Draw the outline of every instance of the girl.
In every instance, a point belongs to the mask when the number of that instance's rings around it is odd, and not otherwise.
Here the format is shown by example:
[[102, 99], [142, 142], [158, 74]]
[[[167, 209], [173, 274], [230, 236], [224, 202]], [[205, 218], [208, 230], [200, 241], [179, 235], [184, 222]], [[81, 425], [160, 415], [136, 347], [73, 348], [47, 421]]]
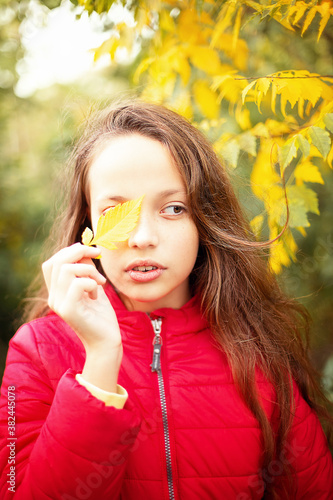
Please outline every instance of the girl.
[[[300, 336], [307, 328], [307, 316], [301, 306], [284, 297], [262, 260], [262, 245], [254, 242], [225, 172], [207, 140], [181, 116], [156, 105], [134, 102], [103, 111], [87, 130], [72, 155], [73, 172], [68, 206], [58, 227], [61, 249], [42, 266], [46, 285], [29, 316], [30, 321], [19, 330], [10, 343], [2, 390], [1, 498], [23, 500], [95, 500], [200, 500], [244, 500], [265, 498], [327, 500], [333, 498], [333, 472], [331, 456], [317, 414], [324, 416], [323, 399]], [[98, 217], [120, 203], [144, 196], [139, 221], [127, 240], [113, 250], [83, 246], [79, 241], [86, 225], [96, 231]], [[7, 417], [15, 403], [15, 422]]]

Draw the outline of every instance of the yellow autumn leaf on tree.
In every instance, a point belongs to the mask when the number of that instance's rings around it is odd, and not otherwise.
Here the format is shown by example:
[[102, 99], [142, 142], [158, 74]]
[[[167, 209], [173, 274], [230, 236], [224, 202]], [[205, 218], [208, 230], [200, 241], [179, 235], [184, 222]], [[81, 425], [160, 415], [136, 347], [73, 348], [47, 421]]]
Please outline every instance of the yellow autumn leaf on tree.
[[312, 7], [308, 12], [305, 20], [303, 26], [301, 35], [303, 36], [305, 32], [308, 28], [312, 22], [317, 13], [317, 9], [316, 7]]
[[178, 32], [180, 41], [191, 44], [197, 44], [204, 43], [205, 41], [204, 33], [200, 24], [199, 20], [198, 15], [195, 9], [185, 9], [181, 11], [179, 16], [178, 27]]
[[308, 8], [308, 4], [302, 1], [300, 1], [295, 4], [297, 5], [293, 5], [289, 8], [289, 12], [287, 17], [287, 21], [291, 23], [293, 25], [297, 25], [297, 24], [303, 16], [306, 11]]
[[320, 172], [317, 166], [312, 163], [309, 159], [308, 159], [300, 163], [299, 163], [295, 169], [294, 174], [296, 181], [297, 185], [303, 184], [303, 182], [307, 182], [324, 184], [324, 181]]
[[98, 245], [110, 250], [118, 248], [114, 243], [115, 242], [125, 241], [129, 238], [129, 234], [135, 227], [139, 218], [143, 196], [140, 198], [116, 205], [114, 209], [109, 210], [100, 216], [97, 225], [96, 235], [93, 238], [93, 232], [88, 228], [86, 228], [82, 235], [82, 243], [86, 245]]
[[198, 106], [201, 111], [207, 118], [212, 119], [216, 119], [219, 114], [219, 106], [216, 94], [211, 89], [204, 80], [197, 80], [193, 86], [193, 92], [195, 100]]
[[193, 65], [209, 74], [214, 75], [219, 73], [221, 65], [219, 57], [218, 52], [212, 48], [204, 46], [198, 46], [194, 45], [191, 49], [190, 57]]
[[120, 39], [119, 37], [111, 36], [110, 38], [105, 41], [97, 48], [93, 50], [94, 52], [94, 63], [104, 55], [109, 53], [111, 60], [114, 60], [116, 51], [120, 44]]
[[[132, 16], [132, 22], [123, 21], [105, 26], [111, 37], [95, 50], [95, 60], [107, 53], [115, 66], [124, 49], [132, 56], [139, 50], [137, 58], [131, 62], [130, 78], [138, 88], [141, 99], [162, 104], [197, 122], [197, 126], [206, 134], [229, 167], [244, 167], [247, 155], [251, 155], [248, 167], [252, 169], [251, 184], [254, 195], [263, 205], [263, 212], [252, 220], [252, 229], [259, 234], [265, 212], [270, 239], [278, 235], [287, 220], [286, 195], [288, 200], [289, 227], [306, 236], [304, 228], [310, 225], [307, 212], [319, 213], [317, 196], [310, 183], [324, 184], [321, 171], [324, 160], [333, 170], [333, 78], [329, 69], [322, 76], [318, 70], [327, 67], [329, 32], [333, 17], [333, 0], [226, 0], [222, 2], [211, 0], [150, 0], [146, 2], [123, 2]], [[276, 273], [295, 259], [297, 247], [286, 230], [276, 246], [271, 249], [270, 265]], [[77, 0], [88, 12], [107, 13], [115, 0]], [[310, 46], [312, 38], [319, 40], [327, 33], [314, 58], [299, 38], [306, 35]], [[279, 29], [279, 34], [268, 26], [274, 20], [289, 31]], [[294, 63], [298, 69], [278, 69], [282, 62]], [[88, 228], [83, 237], [89, 243], [97, 239]], [[286, 191], [282, 175], [286, 171]], [[285, 57], [274, 57], [277, 50]], [[265, 68], [272, 68], [270, 74], [266, 74]], [[263, 114], [262, 121], [257, 111]], [[253, 18], [259, 21], [252, 24]]]
[[256, 90], [255, 101], [257, 105], [259, 112], [261, 112], [260, 107], [263, 97], [265, 97], [269, 88], [271, 84], [271, 80], [267, 78], [261, 78], [257, 80]]
[[[297, 104], [299, 116], [304, 120], [304, 112], [309, 113], [311, 109], [315, 107], [319, 100], [322, 99], [327, 103], [331, 103], [333, 98], [333, 89], [330, 83], [329, 76], [325, 79], [318, 74], [309, 72], [305, 70], [300, 70], [296, 71], [284, 71], [270, 74], [265, 77], [254, 80], [245, 87], [242, 92], [242, 100], [243, 104], [247, 101], [256, 103], [259, 111], [261, 102], [271, 87], [271, 108], [275, 114], [276, 100], [278, 95], [280, 95], [280, 108], [283, 115], [286, 119], [286, 108], [288, 101], [292, 109]], [[308, 105], [304, 111], [305, 100]]]
[[261, 237], [260, 236], [264, 221], [264, 216], [261, 214], [260, 214], [256, 216], [250, 221], [250, 225], [251, 229], [257, 238]]
[[[293, 260], [295, 263], [296, 257], [297, 245], [290, 230], [288, 228], [284, 234], [282, 238], [275, 242], [271, 248], [270, 256], [269, 261], [269, 265], [271, 269], [275, 274], [279, 274], [282, 270], [282, 266], [286, 267], [290, 265]], [[270, 236], [272, 238], [278, 236], [278, 228], [275, 227]]]

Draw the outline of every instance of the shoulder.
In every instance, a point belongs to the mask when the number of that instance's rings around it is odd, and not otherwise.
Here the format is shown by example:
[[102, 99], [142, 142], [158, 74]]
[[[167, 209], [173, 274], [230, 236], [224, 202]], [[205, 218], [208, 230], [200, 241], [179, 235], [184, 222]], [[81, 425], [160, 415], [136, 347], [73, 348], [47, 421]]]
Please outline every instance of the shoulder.
[[52, 313], [46, 316], [34, 320], [21, 326], [10, 341], [7, 360], [7, 365], [27, 363], [34, 366], [40, 370], [46, 371], [50, 378], [56, 379], [68, 368], [80, 368], [84, 361], [84, 357], [85, 353], [83, 345], [73, 330], [59, 317], [56, 314]]
[[63, 344], [71, 345], [72, 344], [82, 345], [74, 331], [58, 316], [54, 313], [49, 313], [48, 315], [35, 319], [28, 323], [23, 324], [18, 330], [12, 338], [10, 342], [10, 346], [17, 346], [21, 345], [28, 346], [35, 346], [47, 343], [56, 345]]

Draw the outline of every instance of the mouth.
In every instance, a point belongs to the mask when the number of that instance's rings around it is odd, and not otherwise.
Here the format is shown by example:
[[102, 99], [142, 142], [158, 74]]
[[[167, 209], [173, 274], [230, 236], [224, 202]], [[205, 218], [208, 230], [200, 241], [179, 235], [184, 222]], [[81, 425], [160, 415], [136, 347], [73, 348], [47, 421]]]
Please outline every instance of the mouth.
[[147, 272], [158, 269], [158, 267], [156, 266], [135, 266], [132, 270], [134, 271]]
[[149, 261], [136, 261], [129, 265], [125, 270], [128, 274], [131, 279], [136, 282], [148, 282], [159, 278], [165, 269], [164, 267], [159, 264], [155, 262]]

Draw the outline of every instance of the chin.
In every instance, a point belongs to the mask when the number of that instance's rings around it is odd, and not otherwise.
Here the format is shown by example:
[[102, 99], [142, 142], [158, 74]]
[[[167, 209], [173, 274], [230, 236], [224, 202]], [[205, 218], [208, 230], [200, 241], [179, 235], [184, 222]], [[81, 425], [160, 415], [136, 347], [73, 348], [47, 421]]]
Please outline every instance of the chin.
[[134, 295], [128, 296], [128, 299], [131, 300], [142, 303], [146, 304], [148, 303], [152, 303], [160, 301], [164, 299], [165, 295], [159, 295], [151, 294], [153, 295], [143, 294], [136, 294], [138, 295]]

